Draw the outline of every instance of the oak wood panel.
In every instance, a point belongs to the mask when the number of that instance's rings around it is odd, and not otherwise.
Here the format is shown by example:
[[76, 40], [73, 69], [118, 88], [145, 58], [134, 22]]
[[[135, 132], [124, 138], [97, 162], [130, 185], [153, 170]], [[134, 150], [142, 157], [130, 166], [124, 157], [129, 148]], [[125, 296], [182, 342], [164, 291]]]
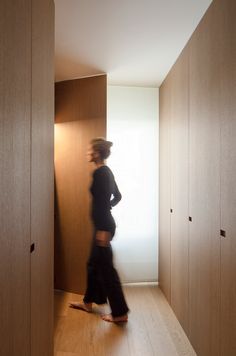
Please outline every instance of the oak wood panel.
[[106, 135], [106, 76], [95, 77], [58, 83], [56, 85], [56, 114], [55, 137], [55, 173], [56, 195], [55, 246], [55, 284], [56, 288], [74, 292], [84, 293], [86, 284], [86, 264], [88, 256], [92, 234], [92, 226], [90, 218], [90, 195], [88, 191], [91, 179], [91, 175], [93, 167], [87, 162], [86, 153], [89, 141], [94, 137]]
[[102, 76], [97, 76], [79, 79], [60, 82], [56, 84], [56, 95], [55, 118], [55, 123], [61, 123], [74, 121], [88, 119], [96, 119], [96, 118], [100, 119], [106, 117], [106, 99], [107, 91], [106, 87], [107, 83], [106, 75], [100, 75]]
[[160, 166], [159, 173], [160, 171], [159, 182], [159, 254], [159, 284], [168, 301], [170, 302], [171, 288], [170, 282], [171, 280], [171, 242], [170, 219], [171, 198], [170, 183], [171, 176], [170, 147], [170, 137], [171, 133], [170, 129], [171, 119], [170, 117], [171, 113], [170, 107], [171, 103], [170, 80], [170, 75], [162, 85], [160, 89], [160, 122], [159, 161]]
[[1, 262], [0, 273], [0, 354], [6, 356], [21, 356], [30, 355], [30, 227], [30, 121], [31, 99], [31, 0], [14, 1], [2, 0], [0, 4], [0, 46], [1, 50], [0, 59], [0, 238], [1, 242], [0, 255]]
[[219, 82], [221, 99], [220, 102], [221, 126], [221, 229], [226, 230], [226, 238], [221, 238], [221, 355], [231, 356], [236, 355], [236, 257], [236, 192], [235, 188], [236, 174], [236, 120], [236, 104], [235, 100], [236, 96], [236, 24], [235, 20], [236, 6], [235, 1], [229, 0], [225, 1], [218, 1], [217, 5], [218, 13], [219, 36], [221, 45], [220, 57], [221, 61], [221, 65]]
[[193, 219], [190, 224], [189, 267], [189, 334], [191, 342], [199, 356], [219, 356], [220, 347], [219, 343], [220, 337], [220, 241], [219, 233], [220, 227], [220, 128], [219, 105], [219, 77], [220, 63], [218, 59], [219, 44], [217, 40], [217, 18], [215, 14], [215, 6], [211, 6], [195, 32], [190, 42], [190, 102], [189, 106], [190, 118], [190, 195], [189, 199], [190, 209], [190, 215]]
[[188, 230], [188, 180], [189, 166], [188, 157], [189, 153], [188, 146], [188, 136], [189, 132], [188, 125], [189, 114], [188, 110], [189, 96], [189, 72], [188, 68], [189, 60], [188, 46], [181, 55], [173, 68], [171, 72], [171, 86], [170, 90], [171, 100], [171, 206], [173, 209], [171, 216], [171, 305], [183, 328], [188, 333], [188, 276], [189, 263], [188, 256], [189, 241]]
[[54, 104], [54, 0], [32, 0], [32, 116], [31, 169], [31, 243], [35, 243], [35, 250], [31, 255], [31, 356], [53, 356], [53, 249], [54, 237], [53, 233], [54, 211]]

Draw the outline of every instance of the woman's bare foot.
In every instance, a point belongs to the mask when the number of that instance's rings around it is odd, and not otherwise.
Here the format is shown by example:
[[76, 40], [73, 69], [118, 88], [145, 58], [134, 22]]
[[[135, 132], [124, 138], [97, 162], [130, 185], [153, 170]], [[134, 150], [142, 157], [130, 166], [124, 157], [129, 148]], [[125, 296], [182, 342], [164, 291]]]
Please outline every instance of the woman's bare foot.
[[128, 321], [128, 315], [126, 314], [121, 316], [115, 317], [112, 316], [112, 314], [106, 314], [101, 316], [104, 321], [117, 323], [126, 322]]
[[70, 307], [81, 310], [85, 311], [89, 313], [93, 312], [92, 311], [92, 303], [83, 303], [75, 302], [71, 302], [70, 305]]

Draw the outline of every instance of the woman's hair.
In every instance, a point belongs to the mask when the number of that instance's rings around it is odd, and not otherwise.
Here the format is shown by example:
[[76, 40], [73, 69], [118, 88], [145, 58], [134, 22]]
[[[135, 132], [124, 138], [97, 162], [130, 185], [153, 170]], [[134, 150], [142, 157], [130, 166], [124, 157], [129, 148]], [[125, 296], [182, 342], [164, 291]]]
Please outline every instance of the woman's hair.
[[92, 146], [94, 151], [98, 152], [100, 156], [103, 160], [108, 158], [111, 152], [110, 153], [110, 149], [113, 144], [112, 142], [108, 141], [104, 138], [100, 137], [96, 138], [95, 138], [90, 142]]

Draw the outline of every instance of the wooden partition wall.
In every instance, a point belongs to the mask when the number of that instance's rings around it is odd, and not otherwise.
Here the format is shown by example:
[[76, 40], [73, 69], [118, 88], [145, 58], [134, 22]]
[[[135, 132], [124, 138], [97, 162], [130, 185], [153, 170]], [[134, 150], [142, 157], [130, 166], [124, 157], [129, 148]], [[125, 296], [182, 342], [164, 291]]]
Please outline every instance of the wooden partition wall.
[[0, 356], [53, 356], [53, 209], [53, 133], [54, 111], [54, 0], [17, 0], [13, 1], [1, 0], [0, 5], [0, 131], [0, 255], [1, 264], [0, 275]]
[[88, 145], [91, 139], [99, 136], [106, 137], [106, 98], [107, 84], [106, 75], [67, 81], [56, 83], [55, 153], [55, 197], [56, 203], [55, 226], [55, 288], [82, 294], [85, 292], [86, 280], [86, 264], [93, 231], [90, 216], [90, 196], [89, 189], [93, 167], [87, 160], [86, 154]]
[[236, 100], [236, 27], [235, 22], [236, 4], [234, 0], [214, 0], [201, 22], [160, 88], [160, 267], [160, 285], [199, 356], [236, 356], [236, 204], [236, 191], [235, 187], [236, 175]]

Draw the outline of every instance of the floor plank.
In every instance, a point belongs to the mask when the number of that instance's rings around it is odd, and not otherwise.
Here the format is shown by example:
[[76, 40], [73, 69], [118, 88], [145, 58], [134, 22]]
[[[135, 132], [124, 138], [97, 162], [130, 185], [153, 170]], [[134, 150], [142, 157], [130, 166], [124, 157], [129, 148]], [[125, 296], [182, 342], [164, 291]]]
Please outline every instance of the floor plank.
[[82, 301], [82, 296], [74, 294], [57, 291], [55, 293], [55, 330], [54, 355], [57, 356], [162, 356], [196, 356], [190, 344], [179, 323], [157, 285], [128, 285], [123, 288], [131, 311], [128, 323], [121, 326], [114, 324], [105, 322], [101, 320], [100, 315], [105, 312], [109, 312], [109, 306], [104, 306], [100, 307], [96, 306], [93, 313], [89, 314], [75, 309], [69, 308], [69, 301]]

